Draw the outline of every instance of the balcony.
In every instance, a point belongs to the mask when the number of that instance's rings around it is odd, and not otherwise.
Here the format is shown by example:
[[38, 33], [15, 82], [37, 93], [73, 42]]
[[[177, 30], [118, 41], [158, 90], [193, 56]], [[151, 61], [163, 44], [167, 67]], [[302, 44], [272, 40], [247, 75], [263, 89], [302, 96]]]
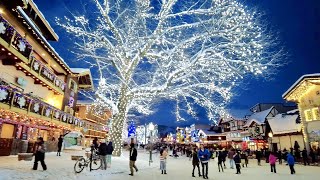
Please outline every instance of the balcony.
[[11, 87], [10, 86], [0, 85], [0, 106], [1, 108], [10, 110], [18, 113], [48, 121], [49, 122], [54, 122], [53, 120], [63, 123], [68, 124], [73, 127], [82, 127], [83, 125], [82, 121], [75, 117], [70, 114], [64, 112], [42, 101], [41, 100], [18, 91], [18, 90]]
[[[41, 84], [48, 87], [51, 91], [53, 88], [53, 91], [60, 94], [64, 94], [65, 86], [66, 86], [65, 82], [56, 75], [45, 65], [39, 61], [35, 59], [32, 55], [32, 51], [33, 47], [29, 44], [25, 38], [24, 38], [0, 15], [0, 45], [2, 46], [1, 51], [1, 59], [7, 59], [9, 65], [14, 65], [20, 70], [24, 72], [28, 75], [33, 77], [35, 79], [35, 83]], [[5, 52], [7, 48], [8, 52]]]

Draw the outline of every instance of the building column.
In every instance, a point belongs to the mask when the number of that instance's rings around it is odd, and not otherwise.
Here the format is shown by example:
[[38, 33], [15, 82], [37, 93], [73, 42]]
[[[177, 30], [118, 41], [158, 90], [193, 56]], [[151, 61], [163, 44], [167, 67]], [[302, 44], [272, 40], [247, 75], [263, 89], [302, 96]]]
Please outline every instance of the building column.
[[308, 128], [307, 130], [308, 123], [306, 121], [304, 112], [299, 104], [298, 102], [299, 111], [302, 125], [302, 129], [303, 137], [305, 143], [305, 147], [309, 155], [310, 151], [310, 144], [309, 139]]

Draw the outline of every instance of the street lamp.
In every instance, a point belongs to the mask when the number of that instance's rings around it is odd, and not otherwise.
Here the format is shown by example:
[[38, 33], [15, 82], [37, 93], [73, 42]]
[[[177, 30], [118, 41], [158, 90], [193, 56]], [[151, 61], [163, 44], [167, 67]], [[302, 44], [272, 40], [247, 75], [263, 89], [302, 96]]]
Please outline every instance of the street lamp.
[[148, 126], [149, 130], [150, 134], [149, 133], [150, 139], [150, 152], [149, 165], [150, 167], [150, 165], [153, 161], [152, 160], [152, 152], [153, 148], [152, 143], [152, 139], [153, 131], [155, 127], [152, 122], [149, 124], [149, 128]]
[[269, 132], [268, 134], [270, 141], [270, 150], [273, 151], [272, 143], [272, 139], [273, 135], [272, 132]]

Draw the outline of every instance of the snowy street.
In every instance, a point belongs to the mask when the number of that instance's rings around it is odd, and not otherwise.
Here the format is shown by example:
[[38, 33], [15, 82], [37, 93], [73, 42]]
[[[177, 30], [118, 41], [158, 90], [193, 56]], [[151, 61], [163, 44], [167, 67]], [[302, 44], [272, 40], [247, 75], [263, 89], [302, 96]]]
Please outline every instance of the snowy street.
[[[161, 175], [159, 168], [159, 158], [157, 154], [153, 154], [153, 158], [154, 162], [149, 166], [148, 158], [149, 158], [148, 154], [143, 151], [138, 151], [138, 160], [136, 164], [139, 170], [133, 177], [129, 176], [129, 171], [128, 152], [124, 151], [124, 156], [115, 158], [112, 159], [112, 166], [105, 171], [103, 170], [99, 170], [90, 172], [86, 168], [81, 174], [75, 174], [73, 168], [75, 161], [71, 161], [71, 155], [79, 155], [84, 154], [84, 152], [74, 151], [67, 151], [60, 157], [55, 156], [55, 153], [50, 153], [46, 154], [46, 163], [48, 167], [48, 171], [43, 171], [40, 165], [37, 171], [30, 170], [34, 161], [18, 161], [16, 156], [0, 157], [0, 180], [19, 179], [33, 180], [50, 179], [68, 180], [83, 179], [89, 180], [102, 179], [120, 180], [123, 179], [173, 179], [177, 180], [182, 179], [199, 179], [199, 177], [195, 178], [191, 177], [192, 168], [191, 161], [185, 157], [180, 157], [176, 159], [169, 157], [167, 164], [167, 175]], [[259, 180], [281, 180], [286, 179], [290, 180], [311, 179], [316, 179], [319, 174], [319, 167], [306, 167], [299, 165], [295, 166], [297, 174], [293, 175], [289, 174], [289, 168], [284, 165], [277, 165], [277, 174], [270, 173], [269, 165], [263, 162], [261, 167], [257, 167], [255, 160], [251, 160], [248, 168], [241, 168], [242, 174], [240, 175], [235, 174], [235, 169], [226, 169], [224, 173], [219, 173], [216, 160], [211, 160], [209, 164], [209, 179], [217, 179], [221, 180], [228, 179], [237, 179], [239, 180], [259, 177]], [[228, 168], [230, 166], [226, 164]]]

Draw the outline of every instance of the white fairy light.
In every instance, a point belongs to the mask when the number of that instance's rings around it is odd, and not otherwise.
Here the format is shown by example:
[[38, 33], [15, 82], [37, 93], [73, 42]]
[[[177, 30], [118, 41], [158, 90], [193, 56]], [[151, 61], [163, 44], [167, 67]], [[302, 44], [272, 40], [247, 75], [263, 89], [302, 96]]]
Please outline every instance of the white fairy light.
[[[210, 120], [216, 120], [218, 116], [228, 116], [224, 108], [232, 98], [234, 87], [238, 86], [245, 76], [265, 74], [275, 66], [281, 54], [280, 50], [274, 53], [275, 38], [264, 31], [265, 24], [261, 24], [259, 14], [251, 11], [245, 6], [234, 0], [220, 0], [204, 1], [201, 6], [184, 0], [161, 0], [160, 9], [153, 7], [149, 0], [134, 0], [135, 6], [128, 7], [122, 2], [127, 0], [110, 1], [104, 0], [104, 4], [94, 0], [97, 6], [98, 13], [92, 13], [88, 19], [85, 15], [69, 18], [65, 17], [65, 21], [57, 18], [56, 22], [79, 41], [75, 41], [77, 58], [92, 67], [96, 66], [100, 75], [98, 87], [93, 98], [97, 105], [110, 109], [113, 114], [112, 121], [111, 138], [115, 145], [115, 154], [119, 156], [121, 152], [122, 134], [128, 112], [133, 110], [143, 114], [150, 114], [154, 112], [152, 105], [159, 99], [168, 99], [176, 102], [175, 113], [177, 120], [185, 120], [181, 115], [181, 110], [193, 116], [197, 116], [194, 109], [196, 104], [206, 109]], [[91, 17], [97, 15], [96, 19]]]

